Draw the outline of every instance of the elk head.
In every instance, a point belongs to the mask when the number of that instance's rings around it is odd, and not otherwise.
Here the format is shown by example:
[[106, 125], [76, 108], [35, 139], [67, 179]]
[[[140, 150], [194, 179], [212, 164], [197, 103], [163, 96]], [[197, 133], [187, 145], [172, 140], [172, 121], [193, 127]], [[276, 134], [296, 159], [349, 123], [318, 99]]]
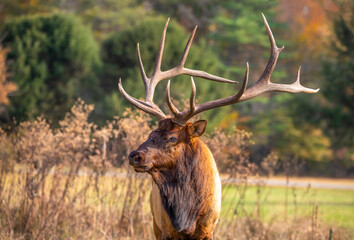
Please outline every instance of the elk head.
[[[143, 172], [149, 171], [155, 168], [169, 167], [173, 167], [174, 164], [172, 160], [183, 144], [187, 144], [195, 138], [200, 136], [204, 133], [206, 125], [206, 121], [199, 121], [195, 123], [187, 123], [194, 116], [204, 111], [248, 100], [264, 93], [271, 92], [283, 92], [296, 93], [300, 92], [311, 93], [316, 93], [319, 89], [314, 90], [300, 85], [300, 68], [299, 68], [296, 81], [291, 84], [277, 84], [270, 81], [271, 75], [276, 65], [278, 57], [283, 48], [277, 48], [273, 35], [264, 15], [262, 14], [271, 46], [271, 51], [269, 60], [262, 74], [257, 82], [252, 86], [247, 89], [249, 67], [247, 62], [243, 83], [241, 89], [235, 94], [228, 97], [207, 102], [197, 105], [195, 103], [196, 89], [193, 76], [214, 81], [233, 84], [239, 82], [230, 80], [198, 70], [193, 70], [184, 67], [186, 59], [197, 28], [195, 27], [188, 41], [179, 63], [173, 68], [165, 71], [161, 71], [161, 64], [167, 28], [169, 22], [168, 18], [164, 28], [154, 70], [151, 77], [146, 76], [140, 54], [139, 45], [137, 43], [137, 54], [141, 76], [145, 87], [145, 101], [139, 100], [127, 94], [122, 85], [121, 79], [119, 79], [119, 90], [126, 100], [134, 106], [158, 118], [159, 120], [159, 127], [150, 134], [147, 141], [129, 155], [130, 164], [134, 167], [136, 171]], [[170, 79], [168, 82], [166, 90], [166, 101], [174, 117], [167, 117], [158, 106], [153, 102], [153, 98], [156, 85], [161, 81], [179, 75], [191, 75], [192, 91], [190, 98], [190, 109], [181, 112], [175, 107], [171, 100], [170, 93]]]
[[131, 152], [129, 156], [129, 164], [134, 167], [135, 171], [140, 172], [150, 172], [156, 169], [164, 169], [166, 170], [175, 168], [180, 155], [184, 155], [185, 151], [185, 147], [192, 143], [195, 138], [201, 136], [205, 131], [207, 123], [205, 120], [201, 120], [197, 121], [192, 124], [188, 123], [184, 126], [177, 123], [171, 118], [167, 118], [160, 121], [157, 129], [151, 132], [147, 140], [136, 150]]

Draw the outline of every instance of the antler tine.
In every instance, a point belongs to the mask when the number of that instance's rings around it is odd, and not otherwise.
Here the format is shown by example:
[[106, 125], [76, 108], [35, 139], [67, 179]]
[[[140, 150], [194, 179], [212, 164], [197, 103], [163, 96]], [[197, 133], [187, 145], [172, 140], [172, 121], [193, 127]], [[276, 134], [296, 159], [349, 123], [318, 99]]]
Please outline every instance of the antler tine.
[[261, 76], [257, 82], [257, 84], [260, 82], [270, 82], [270, 77], [276, 65], [276, 63], [280, 53], [284, 48], [284, 46], [280, 48], [279, 49], [276, 45], [275, 39], [270, 28], [268, 23], [263, 13], [262, 14], [263, 20], [266, 27], [268, 38], [269, 36], [269, 39], [271, 47], [271, 54], [268, 62], [266, 67]]
[[281, 92], [296, 93], [300, 92], [311, 93], [315, 93], [319, 91], [319, 89], [313, 89], [302, 86], [300, 82], [300, 73], [301, 67], [299, 68], [296, 81], [291, 84], [282, 84], [272, 83], [270, 79], [275, 67], [280, 53], [285, 47], [279, 48], [276, 45], [275, 39], [270, 28], [268, 23], [264, 15], [262, 13], [263, 20], [266, 27], [267, 33], [269, 38], [271, 49], [271, 53], [267, 64], [261, 76], [257, 82], [253, 86], [248, 89], [246, 89], [248, 79], [249, 67], [247, 62], [246, 71], [242, 88], [238, 93], [230, 97], [207, 102], [196, 106], [194, 111], [192, 114], [189, 109], [179, 114], [177, 121], [185, 123], [187, 120], [197, 114], [207, 110], [224, 106], [247, 100], [255, 97], [263, 93], [268, 92], [275, 92], [273, 91]]
[[189, 52], [191, 44], [192, 44], [194, 38], [198, 25], [196, 25], [186, 45], [185, 49], [178, 65], [178, 67], [182, 67], [183, 68]]
[[170, 95], [170, 80], [168, 80], [168, 83], [166, 89], [166, 100], [169, 107], [174, 116], [177, 117], [179, 115], [179, 111], [174, 105], [172, 102]]
[[190, 114], [194, 114], [193, 113], [195, 110], [195, 104], [196, 88], [195, 83], [193, 77], [191, 77], [192, 92], [190, 98]]
[[182, 113], [181, 114], [178, 110], [174, 105], [171, 100], [170, 93], [170, 79], [168, 82], [166, 89], [166, 95], [167, 103], [171, 111], [175, 117], [174, 116], [175, 121], [179, 124], [184, 125], [187, 120], [194, 116], [195, 108], [195, 104], [196, 88], [195, 83], [193, 77], [191, 77], [192, 93], [191, 91], [190, 102], [190, 109]]
[[149, 80], [147, 76], [146, 75], [142, 61], [140, 52], [139, 43], [137, 43], [137, 54], [139, 65], [139, 69], [141, 74], [141, 78], [142, 77], [145, 89], [147, 89], [147, 87]]
[[180, 124], [185, 124], [189, 119], [198, 114], [207, 110], [224, 106], [232, 104], [238, 102], [238, 101], [245, 91], [245, 90], [247, 86], [249, 73], [249, 66], [247, 62], [246, 67], [246, 69], [242, 87], [241, 88], [235, 95], [225, 98], [207, 102], [203, 103], [199, 105], [195, 106], [195, 95], [196, 91], [195, 84], [193, 78], [192, 79], [192, 93], [190, 99], [190, 109], [182, 112], [178, 114], [178, 116], [175, 115], [175, 121], [179, 123]]
[[119, 80], [118, 86], [119, 90], [124, 97], [129, 103], [143, 111], [152, 115], [156, 117], [160, 120], [166, 118], [166, 115], [154, 104], [149, 104], [145, 102], [143, 102], [135, 98], [130, 96], [124, 89], [122, 85], [121, 78]]
[[154, 76], [161, 72], [161, 63], [164, 49], [166, 34], [167, 29], [170, 19], [171, 18], [168, 18], [165, 24], [163, 32], [161, 39], [160, 46], [156, 60], [156, 64], [151, 79], [154, 79]]
[[300, 68], [299, 68], [297, 77], [296, 81], [292, 84], [277, 84], [270, 81], [271, 76], [275, 67], [280, 53], [284, 49], [284, 45], [282, 48], [278, 48], [275, 41], [274, 37], [267, 21], [263, 13], [262, 14], [263, 20], [266, 27], [267, 32], [269, 39], [271, 47], [271, 53], [267, 65], [257, 83], [248, 89], [244, 93], [239, 100], [239, 102], [247, 100], [255, 97], [263, 93], [268, 92], [280, 92], [297, 93], [301, 92], [310, 93], [315, 93], [319, 91], [319, 89], [312, 89], [304, 87], [300, 83]]
[[316, 93], [319, 91], [319, 87], [318, 89], [313, 89], [305, 87], [300, 83], [300, 76], [301, 66], [300, 66], [297, 73], [297, 77], [294, 83], [290, 84], [280, 84], [272, 83], [270, 84], [268, 92], [271, 91], [283, 92], [296, 93], [302, 92], [307, 93]]
[[248, 83], [249, 73], [249, 65], [247, 61], [246, 65], [246, 69], [244, 77], [243, 84], [241, 88], [236, 94], [226, 98], [220, 99], [215, 100], [204, 103], [201, 104], [196, 106], [196, 109], [192, 115], [193, 116], [210, 109], [216, 108], [228, 105], [233, 104], [239, 101], [239, 100], [244, 93], [246, 89]]
[[[159, 50], [154, 71], [150, 79], [151, 82], [150, 85], [155, 86], [161, 81], [165, 79], [171, 78], [180, 75], [187, 75], [204, 78], [209, 80], [227, 83], [239, 83], [236, 81], [234, 81], [217, 76], [208, 73], [203, 71], [198, 70], [194, 70], [186, 68], [184, 66], [186, 60], [192, 43], [197, 29], [197, 25], [194, 29], [187, 43], [181, 58], [177, 66], [169, 70], [165, 71], [161, 71], [161, 62], [164, 48], [166, 33], [168, 25], [170, 19], [168, 19], [165, 25], [162, 36]], [[149, 93], [149, 97], [148, 100], [152, 100], [153, 94]], [[153, 89], [152, 92], [153, 93]]]
[[316, 93], [320, 90], [319, 88], [315, 89], [307, 88], [301, 85], [300, 81], [300, 77], [301, 67], [300, 65], [297, 73], [297, 77], [296, 81], [291, 85], [297, 86], [300, 90], [301, 87], [302, 91], [302, 92], [309, 93]]

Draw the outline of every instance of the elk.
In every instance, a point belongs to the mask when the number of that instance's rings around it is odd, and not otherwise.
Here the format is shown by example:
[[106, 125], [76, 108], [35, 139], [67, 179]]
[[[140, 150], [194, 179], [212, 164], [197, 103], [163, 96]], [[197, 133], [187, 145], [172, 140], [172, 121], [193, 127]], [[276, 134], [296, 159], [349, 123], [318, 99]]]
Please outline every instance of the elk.
[[[284, 47], [278, 48], [270, 28], [264, 15], [262, 14], [271, 46], [270, 58], [259, 80], [252, 86], [247, 89], [249, 67], [247, 62], [242, 88], [235, 94], [225, 98], [214, 100], [197, 105], [195, 103], [196, 89], [193, 77], [197, 77], [223, 83], [238, 83], [203, 71], [189, 69], [184, 66], [190, 47], [196, 32], [197, 26], [193, 30], [178, 65], [171, 69], [161, 72], [161, 64], [167, 27], [170, 19], [165, 24], [154, 69], [150, 79], [146, 76], [139, 50], [139, 44], [137, 44], [137, 54], [141, 76], [145, 87], [145, 102], [129, 95], [124, 89], [120, 78], [118, 86], [121, 93], [128, 102], [139, 109], [156, 117], [159, 121], [158, 128], [150, 133], [148, 139], [129, 155], [129, 163], [136, 171], [150, 174], [152, 178], [152, 189], [150, 197], [150, 204], [153, 216], [153, 226], [156, 239], [213, 239], [213, 232], [218, 221], [221, 207], [221, 184], [218, 171], [212, 154], [208, 148], [199, 138], [206, 129], [207, 121], [201, 120], [194, 122], [188, 122], [193, 116], [208, 110], [248, 100], [261, 94], [269, 92], [308, 93], [315, 93], [319, 90], [307, 88], [300, 84], [300, 68], [299, 68], [296, 81], [291, 84], [280, 84], [272, 83], [270, 79], [280, 53]], [[166, 89], [166, 101], [173, 115], [172, 117], [165, 114], [153, 101], [155, 87], [160, 81], [174, 77], [180, 75], [191, 75], [192, 90], [189, 109], [180, 112], [172, 102], [170, 95], [170, 79]]]

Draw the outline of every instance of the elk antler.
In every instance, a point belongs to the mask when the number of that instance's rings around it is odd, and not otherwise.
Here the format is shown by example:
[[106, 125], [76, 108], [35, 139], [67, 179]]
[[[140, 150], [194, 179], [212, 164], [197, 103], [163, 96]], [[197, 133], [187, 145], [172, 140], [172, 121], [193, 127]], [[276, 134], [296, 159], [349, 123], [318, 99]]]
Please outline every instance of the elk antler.
[[276, 45], [274, 37], [270, 28], [264, 15], [262, 14], [264, 22], [270, 42], [271, 48], [271, 54], [266, 67], [256, 84], [247, 89], [246, 90], [248, 79], [249, 67], [247, 62], [243, 84], [240, 90], [234, 95], [229, 97], [203, 103], [199, 105], [195, 106], [195, 86], [193, 78], [191, 79], [192, 83], [192, 92], [190, 100], [190, 109], [180, 112], [178, 110], [173, 104], [170, 97], [170, 82], [168, 82], [166, 90], [166, 96], [168, 105], [175, 117], [175, 121], [183, 125], [191, 118], [196, 115], [207, 110], [224, 106], [244, 101], [250, 99], [267, 92], [281, 92], [296, 93], [300, 92], [311, 93], [315, 93], [319, 91], [319, 89], [306, 88], [300, 84], [300, 73], [301, 67], [299, 67], [296, 81], [291, 84], [278, 84], [270, 82], [270, 78], [276, 65], [277, 60], [280, 53], [285, 47], [279, 48]]
[[153, 99], [155, 88], [157, 84], [161, 81], [165, 79], [174, 77], [180, 75], [188, 75], [202, 78], [214, 81], [228, 83], [238, 83], [235, 81], [229, 80], [224, 78], [207, 73], [203, 71], [189, 69], [184, 67], [185, 62], [196, 31], [197, 29], [197, 25], [194, 29], [188, 41], [183, 54], [177, 66], [169, 70], [165, 71], [161, 71], [161, 64], [166, 34], [167, 27], [170, 19], [168, 18], [164, 28], [154, 70], [151, 77], [149, 79], [146, 75], [140, 55], [139, 44], [137, 44], [137, 53], [139, 64], [140, 71], [145, 88], [145, 101], [142, 101], [130, 96], [124, 89], [120, 78], [118, 86], [120, 91], [127, 101], [136, 107], [146, 112], [155, 116], [159, 119], [166, 118], [166, 115], [162, 112], [160, 108], [154, 104]]

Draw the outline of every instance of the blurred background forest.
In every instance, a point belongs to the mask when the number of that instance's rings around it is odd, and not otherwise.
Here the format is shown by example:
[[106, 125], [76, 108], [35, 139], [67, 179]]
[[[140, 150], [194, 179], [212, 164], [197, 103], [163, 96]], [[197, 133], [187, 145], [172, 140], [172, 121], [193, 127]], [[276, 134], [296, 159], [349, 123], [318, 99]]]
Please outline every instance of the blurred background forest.
[[[316, 94], [286, 94], [282, 93], [268, 94], [247, 102], [207, 112], [201, 117], [208, 120], [209, 134], [216, 128], [227, 133], [236, 128], [252, 132], [254, 144], [250, 156], [252, 162], [260, 165], [263, 158], [271, 154], [277, 155], [280, 162], [287, 161], [302, 167], [294, 174], [345, 177], [354, 176], [354, 141], [353, 137], [354, 111], [354, 40], [353, 36], [354, 20], [354, 6], [352, 1], [326, 0], [300, 0], [296, 1], [276, 0], [197, 0], [152, 0], [148, 1], [138, 0], [69, 0], [3, 0], [0, 4], [0, 105], [1, 126], [8, 132], [17, 124], [41, 116], [49, 122], [52, 128], [56, 128], [78, 98], [96, 106], [89, 119], [101, 127], [115, 116], [122, 116], [129, 104], [121, 97], [117, 89], [118, 78], [122, 77], [125, 88], [132, 96], [144, 98], [143, 87], [138, 68], [135, 43], [139, 43], [146, 72], [151, 73], [164, 24], [168, 17], [172, 18], [168, 31], [162, 68], [167, 69], [176, 64], [192, 29], [198, 24], [197, 36], [186, 63], [189, 68], [199, 69], [231, 79], [242, 80], [246, 62], [250, 62], [250, 79], [253, 84], [263, 71], [269, 55], [269, 44], [261, 16], [262, 11], [266, 16], [279, 46], [285, 45], [272, 78], [275, 82], [289, 83], [295, 80], [298, 66], [302, 66], [301, 80], [305, 86], [322, 89]], [[227, 85], [197, 79], [197, 98], [199, 102], [232, 95], [238, 89], [230, 89]], [[172, 82], [172, 96], [182, 103], [191, 87], [187, 77]], [[156, 102], [161, 106], [165, 105], [164, 98], [165, 83], [158, 85]]]
[[[123, 0], [0, 0], [0, 239], [154, 239], [149, 204], [150, 180], [146, 174], [136, 174], [127, 163], [127, 155], [139, 145], [156, 126], [156, 120], [146, 114], [131, 107], [119, 94], [117, 84], [121, 76], [126, 91], [136, 98], [144, 98], [144, 87], [140, 78], [135, 44], [140, 43], [140, 49], [147, 76], [151, 73], [164, 24], [170, 16], [162, 65], [163, 70], [176, 66], [193, 27], [198, 24], [198, 30], [185, 66], [242, 82], [247, 61], [250, 65], [250, 85], [257, 81], [268, 60], [270, 48], [261, 12], [266, 16], [279, 47], [285, 46], [272, 77], [273, 82], [290, 83], [295, 81], [298, 67], [302, 67], [301, 80], [304, 86], [321, 89], [317, 94], [299, 94], [277, 93], [263, 95], [246, 102], [209, 111], [200, 116], [208, 120], [207, 132], [202, 138], [211, 149], [222, 177], [223, 192], [221, 217], [214, 235], [215, 239], [327, 239], [354, 239], [354, 195], [353, 187], [354, 165], [354, 2], [347, 0]], [[227, 85], [195, 78], [197, 89], [197, 101], [202, 102], [235, 94], [239, 87], [232, 89]], [[172, 82], [172, 96], [181, 109], [186, 104], [191, 89], [189, 77], [182, 76]], [[307, 178], [301, 178], [307, 185], [291, 185], [290, 177], [296, 176], [334, 177], [351, 179], [331, 179], [326, 182], [337, 183], [337, 189], [321, 189], [310, 185]], [[164, 94], [167, 81], [157, 86], [155, 102], [167, 111]], [[285, 179], [282, 186], [268, 186], [267, 180]]]

